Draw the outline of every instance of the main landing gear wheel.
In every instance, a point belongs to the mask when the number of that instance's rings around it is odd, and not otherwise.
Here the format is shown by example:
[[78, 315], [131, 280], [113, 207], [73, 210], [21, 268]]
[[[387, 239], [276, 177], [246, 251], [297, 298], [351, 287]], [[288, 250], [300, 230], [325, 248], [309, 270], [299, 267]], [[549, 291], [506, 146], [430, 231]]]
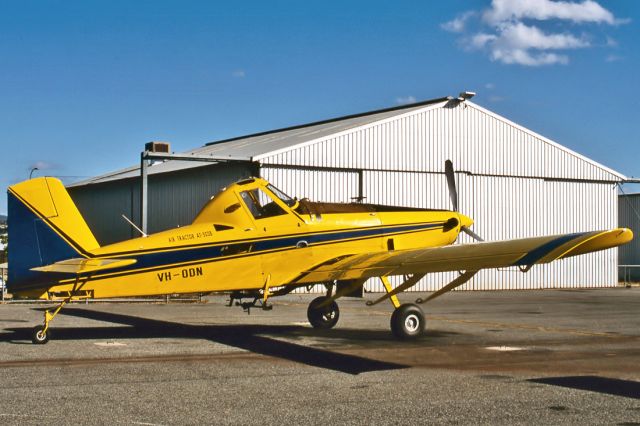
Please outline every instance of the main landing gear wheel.
[[43, 325], [39, 325], [35, 327], [34, 327], [32, 331], [32, 343], [37, 344], [44, 344], [48, 342], [50, 337], [50, 330], [45, 330]]
[[328, 300], [329, 298], [325, 296], [321, 296], [312, 300], [308, 307], [307, 316], [309, 321], [314, 328], [323, 329], [329, 329], [335, 326], [339, 318], [339, 309], [337, 304], [335, 301], [331, 301], [327, 306], [318, 306], [320, 305]]
[[400, 339], [407, 340], [414, 339], [420, 336], [423, 332], [425, 328], [426, 322], [422, 309], [417, 305], [409, 303], [400, 306], [392, 313], [390, 324], [393, 335]]

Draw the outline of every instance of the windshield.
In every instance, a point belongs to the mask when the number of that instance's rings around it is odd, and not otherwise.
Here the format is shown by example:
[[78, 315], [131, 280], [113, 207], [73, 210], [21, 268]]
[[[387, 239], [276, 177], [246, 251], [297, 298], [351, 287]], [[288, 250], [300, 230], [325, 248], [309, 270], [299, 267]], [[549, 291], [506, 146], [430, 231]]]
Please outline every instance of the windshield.
[[293, 199], [277, 188], [270, 184], [268, 184], [267, 187], [270, 191], [287, 205], [287, 206], [292, 207], [296, 204], [296, 200], [294, 199]]

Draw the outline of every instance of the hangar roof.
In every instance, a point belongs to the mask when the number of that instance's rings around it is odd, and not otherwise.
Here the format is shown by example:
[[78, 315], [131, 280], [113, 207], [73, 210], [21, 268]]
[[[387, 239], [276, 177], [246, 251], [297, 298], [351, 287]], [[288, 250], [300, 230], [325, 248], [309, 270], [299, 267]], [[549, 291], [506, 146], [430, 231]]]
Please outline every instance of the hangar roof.
[[439, 98], [409, 105], [379, 110], [306, 124], [218, 141], [207, 143], [204, 147], [193, 150], [193, 154], [209, 154], [220, 156], [240, 157], [253, 158], [298, 145], [301, 143], [317, 139], [340, 132], [416, 110], [428, 105], [446, 102], [451, 98]]
[[[209, 155], [217, 157], [226, 157], [241, 158], [252, 161], [257, 157], [336, 133], [416, 110], [431, 105], [447, 102], [451, 97], [444, 97], [396, 107], [377, 110], [284, 128], [216, 141], [210, 142], [204, 146], [187, 151], [182, 154]], [[74, 183], [68, 186], [73, 187], [137, 177], [140, 175], [140, 166], [136, 165]], [[167, 173], [190, 168], [207, 166], [211, 163], [191, 161], [177, 161], [173, 160], [155, 164], [147, 169], [149, 174]]]
[[[422, 102], [347, 116], [211, 142], [201, 147], [187, 151], [182, 154], [267, 162], [274, 161], [279, 164], [285, 156], [293, 152], [294, 158], [305, 147], [312, 145], [319, 149], [328, 138], [394, 120], [398, 120], [427, 111], [442, 110], [452, 105], [460, 105], [453, 97], [443, 97]], [[530, 151], [532, 146], [543, 145], [548, 148], [533, 148], [535, 153], [540, 151], [538, 163], [544, 168], [549, 149], [562, 153], [561, 157], [576, 169], [575, 177], [579, 179], [592, 175], [597, 176], [596, 180], [625, 181], [625, 176], [550, 140], [545, 138], [471, 102], [465, 101], [479, 117], [483, 115], [490, 118], [500, 125], [529, 136], [532, 142], [525, 144]], [[140, 173], [139, 165], [130, 167], [75, 183], [69, 186], [75, 187], [139, 177]], [[147, 169], [149, 175], [166, 173], [211, 165], [206, 162], [170, 160], [172, 161], [157, 162]], [[471, 172], [492, 174], [498, 173], [496, 164], [488, 171], [479, 170], [463, 158], [454, 158], [456, 164]], [[481, 141], [465, 140], [458, 138], [462, 150], [467, 151], [470, 159], [479, 157], [473, 152]], [[345, 166], [345, 160], [322, 159], [322, 167], [349, 167], [358, 168], [363, 165], [351, 162]], [[513, 147], [503, 145], [511, 139], [505, 138], [493, 138], [487, 142], [496, 153]], [[392, 160], [397, 154], [397, 147], [389, 146], [389, 152], [378, 149], [379, 155]], [[514, 175], [519, 166], [512, 164], [505, 164], [504, 174]], [[452, 133], [447, 128], [448, 124], [441, 120], [432, 124], [434, 128], [440, 126], [439, 131]], [[404, 153], [409, 156], [409, 161], [396, 158], [398, 164], [406, 164], [416, 156], [411, 153]], [[525, 175], [542, 177], [541, 170], [532, 170]], [[298, 158], [290, 164], [305, 166], [309, 159], [302, 161]], [[387, 164], [383, 169], [393, 169], [399, 165]], [[368, 147], [374, 150], [375, 143], [386, 143], [380, 139]], [[585, 166], [598, 171], [585, 173]], [[413, 168], [417, 170], [426, 170], [416, 163]], [[563, 174], [551, 178], [564, 178]], [[464, 126], [461, 121], [456, 127]], [[476, 125], [477, 121], [466, 125]], [[439, 157], [437, 167], [441, 166]], [[583, 166], [574, 167], [577, 163]], [[566, 171], [573, 176], [574, 172]]]

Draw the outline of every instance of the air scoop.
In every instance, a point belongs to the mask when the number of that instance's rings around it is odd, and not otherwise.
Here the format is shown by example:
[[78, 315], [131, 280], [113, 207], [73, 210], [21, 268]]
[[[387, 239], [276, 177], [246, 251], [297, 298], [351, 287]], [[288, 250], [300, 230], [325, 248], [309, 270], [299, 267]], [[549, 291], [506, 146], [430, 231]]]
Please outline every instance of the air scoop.
[[452, 217], [445, 222], [443, 226], [443, 230], [444, 232], [448, 232], [458, 227], [459, 223], [460, 223], [457, 217]]

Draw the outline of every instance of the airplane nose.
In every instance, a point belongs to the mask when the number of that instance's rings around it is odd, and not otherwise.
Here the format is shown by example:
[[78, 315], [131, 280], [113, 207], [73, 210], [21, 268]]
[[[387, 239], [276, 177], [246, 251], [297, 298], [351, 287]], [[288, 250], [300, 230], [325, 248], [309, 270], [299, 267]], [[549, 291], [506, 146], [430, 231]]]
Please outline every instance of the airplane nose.
[[465, 215], [461, 214], [459, 214], [459, 217], [460, 225], [468, 228], [472, 226], [474, 222], [471, 218]]

